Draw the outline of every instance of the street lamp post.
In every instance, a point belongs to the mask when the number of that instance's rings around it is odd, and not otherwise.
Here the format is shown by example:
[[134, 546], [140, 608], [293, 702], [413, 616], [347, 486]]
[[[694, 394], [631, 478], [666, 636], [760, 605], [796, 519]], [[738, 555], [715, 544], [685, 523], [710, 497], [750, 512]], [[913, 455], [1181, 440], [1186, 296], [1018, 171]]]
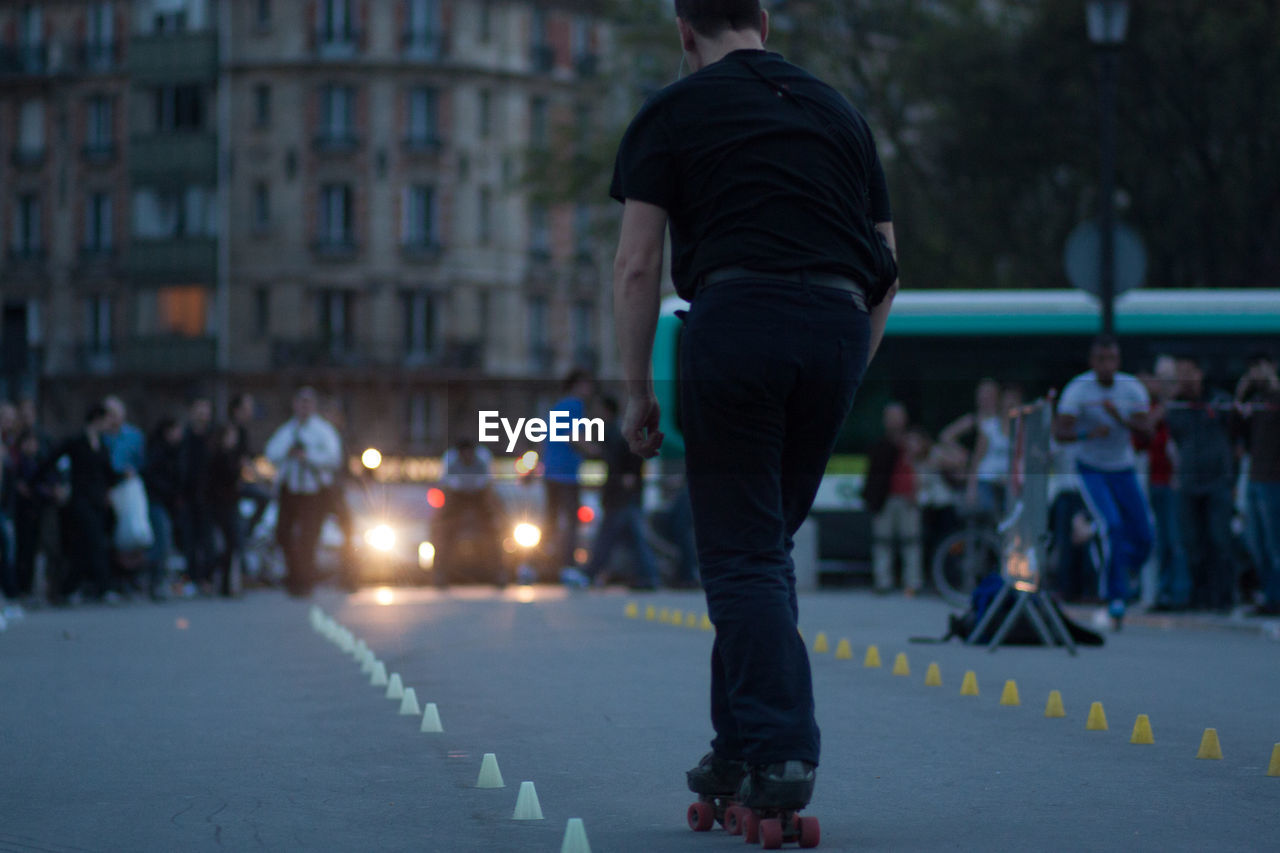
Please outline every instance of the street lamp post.
[[1129, 13], [1129, 0], [1087, 0], [1086, 13], [1090, 41], [1098, 47], [1101, 61], [1100, 98], [1100, 205], [1099, 220], [1101, 244], [1100, 261], [1100, 295], [1102, 306], [1102, 333], [1108, 335], [1114, 334], [1115, 268], [1115, 212], [1114, 208], [1116, 141], [1116, 53], [1126, 36]]

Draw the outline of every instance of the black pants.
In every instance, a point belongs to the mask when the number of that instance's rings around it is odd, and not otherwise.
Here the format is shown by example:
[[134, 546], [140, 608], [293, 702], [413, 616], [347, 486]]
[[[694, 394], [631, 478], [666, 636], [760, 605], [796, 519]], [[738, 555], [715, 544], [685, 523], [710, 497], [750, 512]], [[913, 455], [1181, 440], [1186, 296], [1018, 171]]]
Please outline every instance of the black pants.
[[868, 315], [848, 293], [808, 285], [745, 281], [728, 282], [698, 294], [689, 312], [681, 346], [680, 397], [696, 543], [709, 614], [716, 629], [711, 665], [711, 716], [716, 735], [711, 746], [719, 756], [759, 764], [795, 759], [818, 763], [821, 737], [815, 720], [808, 652], [797, 630], [798, 611], [792, 558], [793, 536], [807, 515], [867, 364], [869, 333]]
[[242, 535], [238, 499], [214, 501], [211, 507], [214, 524], [222, 537], [223, 547], [217, 562], [220, 575], [220, 592], [225, 596], [233, 593], [233, 574], [240, 551]]
[[33, 593], [36, 557], [40, 549], [42, 530], [42, 524], [45, 514], [45, 504], [35, 501], [20, 499], [15, 504], [14, 521], [15, 555], [14, 574], [17, 591], [20, 596], [29, 596]]
[[284, 586], [291, 595], [305, 596], [311, 592], [316, 582], [316, 550], [323, 522], [329, 508], [325, 493], [294, 493], [283, 488], [278, 498], [277, 540], [283, 550], [287, 573]]
[[1192, 599], [1196, 607], [1217, 610], [1228, 610], [1234, 603], [1235, 574], [1232, 560], [1231, 519], [1233, 508], [1229, 489], [1223, 488], [1205, 492], [1180, 494], [1183, 537], [1192, 583]]
[[576, 482], [568, 482], [545, 480], [546, 507], [545, 530], [550, 539], [547, 546], [548, 556], [557, 563], [551, 567], [557, 569], [576, 566], [575, 553], [577, 545], [579, 525], [578, 512], [580, 501], [580, 485]]
[[194, 583], [201, 584], [211, 580], [214, 563], [213, 520], [211, 507], [203, 501], [197, 502], [188, 499], [179, 509], [178, 530], [180, 545], [186, 564], [188, 577]]
[[67, 556], [66, 571], [62, 581], [60, 593], [64, 598], [77, 591], [85, 579], [90, 585], [86, 591], [91, 597], [100, 597], [107, 592], [110, 580], [109, 517], [106, 508], [73, 499], [62, 512], [62, 533], [64, 550]]

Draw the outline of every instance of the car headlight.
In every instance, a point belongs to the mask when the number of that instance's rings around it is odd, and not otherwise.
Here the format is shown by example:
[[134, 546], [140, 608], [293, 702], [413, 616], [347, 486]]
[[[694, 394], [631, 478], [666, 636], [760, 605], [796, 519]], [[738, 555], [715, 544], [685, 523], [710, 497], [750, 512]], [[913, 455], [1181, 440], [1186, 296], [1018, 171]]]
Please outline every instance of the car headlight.
[[419, 567], [425, 571], [433, 567], [435, 555], [435, 547], [430, 541], [424, 541], [419, 544], [418, 551], [418, 559]]
[[395, 547], [396, 539], [396, 532], [388, 524], [379, 524], [366, 531], [364, 538], [367, 545], [376, 550], [386, 552], [390, 551]]
[[541, 539], [541, 531], [536, 525], [526, 522], [521, 522], [515, 526], [513, 533], [513, 537], [520, 546], [526, 548], [532, 548], [538, 545]]

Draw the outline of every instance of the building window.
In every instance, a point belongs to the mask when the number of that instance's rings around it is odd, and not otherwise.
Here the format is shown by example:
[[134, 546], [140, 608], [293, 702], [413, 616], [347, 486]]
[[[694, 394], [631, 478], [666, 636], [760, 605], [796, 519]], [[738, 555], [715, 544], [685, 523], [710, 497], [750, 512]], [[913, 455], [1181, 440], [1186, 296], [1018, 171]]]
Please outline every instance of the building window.
[[42, 203], [39, 195], [34, 193], [26, 193], [18, 196], [15, 206], [12, 242], [13, 250], [18, 257], [31, 258], [40, 255], [43, 250], [42, 213]]
[[440, 49], [442, 32], [441, 3], [437, 0], [406, 0], [407, 7], [405, 41], [406, 48], [413, 53], [435, 55]]
[[261, 286], [255, 289], [254, 302], [255, 333], [260, 337], [264, 337], [270, 334], [271, 299], [271, 292], [269, 287]]
[[193, 186], [180, 190], [138, 189], [133, 196], [133, 232], [135, 237], [146, 240], [157, 240], [198, 237], [214, 237], [217, 233], [217, 194], [213, 188]]
[[548, 149], [550, 140], [549, 127], [549, 105], [547, 99], [543, 97], [533, 97], [530, 102], [530, 142], [536, 149]]
[[321, 140], [328, 145], [347, 146], [354, 143], [354, 108], [355, 92], [354, 87], [332, 85], [322, 88]]
[[318, 324], [322, 339], [332, 352], [350, 352], [354, 347], [354, 309], [355, 293], [345, 290], [327, 290], [320, 292], [318, 300], [319, 315]]
[[260, 129], [269, 128], [271, 120], [271, 87], [267, 84], [260, 84], [255, 86], [254, 93], [254, 126]]
[[109, 96], [98, 95], [90, 98], [88, 104], [86, 150], [92, 156], [108, 155], [113, 151], [114, 105], [112, 100]]
[[552, 369], [552, 351], [548, 326], [549, 305], [546, 296], [533, 296], [528, 298], [527, 309], [527, 338], [529, 349], [528, 353], [531, 366], [535, 371], [545, 373]]
[[321, 187], [320, 200], [318, 241], [322, 246], [335, 247], [348, 247], [354, 244], [352, 228], [352, 211], [353, 194], [350, 185], [330, 184]]
[[331, 56], [340, 56], [349, 55], [354, 52], [356, 36], [353, 20], [351, 0], [319, 0], [318, 40], [322, 52]]
[[534, 71], [545, 73], [553, 70], [555, 58], [554, 49], [550, 43], [548, 29], [548, 16], [546, 10], [539, 6], [535, 6], [532, 11], [531, 32], [531, 60]]
[[88, 30], [86, 44], [86, 61], [90, 68], [97, 71], [109, 70], [112, 66], [115, 52], [114, 11], [112, 2], [95, 2], [88, 9]]
[[478, 132], [479, 138], [484, 139], [489, 138], [492, 127], [492, 94], [488, 89], [484, 89], [479, 92], [478, 101]]
[[412, 148], [427, 148], [439, 145], [438, 125], [439, 113], [439, 93], [435, 88], [422, 87], [413, 89], [409, 93], [409, 109], [408, 142]]
[[531, 254], [537, 258], [549, 258], [551, 253], [550, 216], [546, 205], [535, 202], [530, 204], [529, 213], [530, 226], [529, 245]]
[[111, 194], [104, 192], [89, 194], [86, 209], [86, 222], [85, 249], [91, 252], [101, 253], [110, 251], [114, 244], [113, 236], [113, 207]]
[[42, 6], [28, 3], [22, 10], [19, 20], [18, 45], [19, 62], [22, 70], [28, 73], [41, 73], [46, 69], [47, 51], [44, 35], [44, 23]]
[[435, 188], [431, 186], [421, 185], [405, 188], [403, 200], [402, 243], [407, 248], [427, 249], [436, 247], [439, 243], [437, 200]]
[[491, 190], [487, 187], [480, 187], [478, 201], [478, 242], [482, 245], [488, 245], [492, 239], [492, 205]]
[[271, 216], [270, 193], [269, 185], [265, 182], [257, 182], [254, 186], [253, 194], [252, 225], [253, 232], [260, 234], [266, 232], [270, 225]]
[[84, 340], [87, 350], [92, 353], [102, 353], [110, 350], [112, 337], [112, 305], [110, 297], [98, 295], [88, 297], [83, 300]]
[[155, 131], [160, 132], [189, 131], [199, 131], [204, 125], [204, 93], [198, 85], [189, 85], [161, 86], [155, 90], [154, 101]]
[[160, 287], [155, 293], [155, 332], [161, 335], [194, 338], [204, 336], [209, 330], [210, 313], [209, 294], [207, 289], [198, 285]]
[[438, 299], [435, 294], [427, 292], [407, 292], [402, 295], [404, 319], [404, 350], [409, 357], [424, 358], [437, 352], [438, 338], [437, 329]]
[[23, 161], [37, 162], [43, 159], [45, 151], [45, 104], [43, 100], [28, 100], [21, 103], [19, 118], [17, 154]]

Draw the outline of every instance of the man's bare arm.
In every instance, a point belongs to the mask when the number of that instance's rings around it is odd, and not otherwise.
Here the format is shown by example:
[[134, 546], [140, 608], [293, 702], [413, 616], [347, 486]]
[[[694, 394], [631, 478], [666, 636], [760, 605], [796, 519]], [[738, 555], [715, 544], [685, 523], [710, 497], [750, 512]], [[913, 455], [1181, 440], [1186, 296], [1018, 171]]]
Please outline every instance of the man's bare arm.
[[[882, 340], [893, 300], [899, 288], [899, 282], [895, 281], [881, 303], [870, 310], [870, 337], [868, 357], [868, 366], [873, 359]], [[897, 255], [895, 234], [892, 222], [882, 222], [875, 225], [876, 229], [884, 236], [888, 245], [896, 259]]]
[[661, 207], [628, 198], [625, 203], [620, 238], [614, 266], [614, 317], [622, 368], [628, 391], [628, 400], [624, 417], [623, 432], [633, 452], [646, 458], [656, 454], [663, 436], [657, 430], [659, 411], [653, 387], [652, 366], [652, 350], [659, 312], [661, 277], [667, 214]]

